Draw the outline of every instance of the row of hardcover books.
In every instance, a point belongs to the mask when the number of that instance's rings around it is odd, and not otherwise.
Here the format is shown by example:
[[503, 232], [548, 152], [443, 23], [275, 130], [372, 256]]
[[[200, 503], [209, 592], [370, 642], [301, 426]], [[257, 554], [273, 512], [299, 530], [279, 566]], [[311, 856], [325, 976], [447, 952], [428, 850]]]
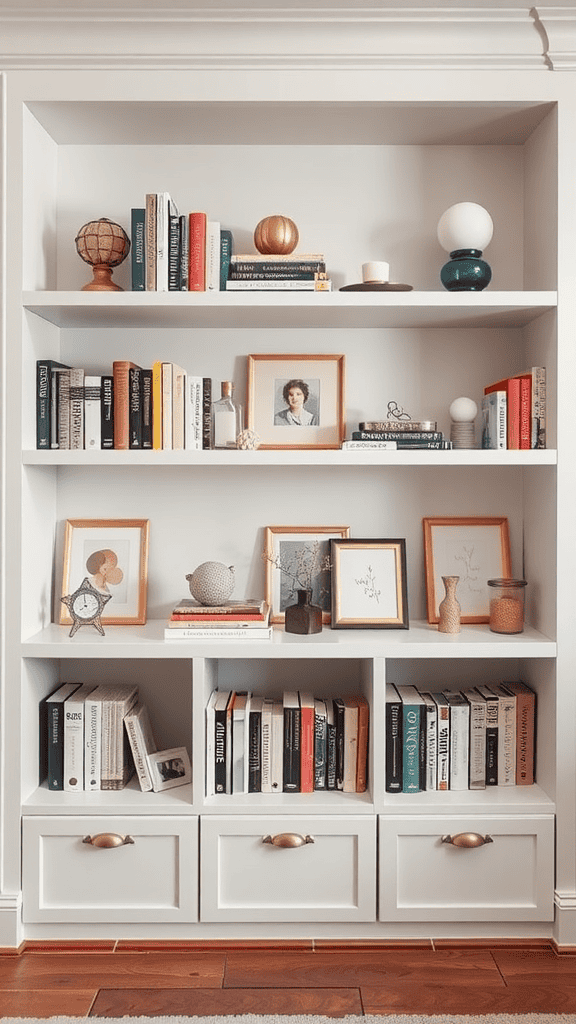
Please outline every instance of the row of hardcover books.
[[146, 194], [145, 206], [131, 209], [131, 286], [133, 291], [193, 291], [197, 292], [235, 290], [331, 290], [331, 284], [326, 275], [325, 257], [321, 254], [309, 254], [282, 256], [263, 256], [259, 254], [233, 255], [233, 232], [207, 216], [206, 212], [196, 210], [182, 215], [169, 192]]
[[54, 360], [37, 360], [36, 373], [36, 445], [38, 449], [146, 449], [150, 450], [175, 449], [201, 450], [211, 448], [211, 410], [215, 383], [212, 378], [192, 375], [176, 364], [168, 361], [156, 361], [151, 368], [144, 368], [128, 360], [115, 360], [110, 374], [90, 375], [82, 368], [72, 367]]
[[546, 448], [546, 367], [535, 366], [523, 373], [496, 381], [485, 388], [482, 403], [482, 449], [502, 449], [525, 450]]
[[138, 686], [130, 684], [92, 684], [64, 683], [40, 702], [40, 760], [39, 783], [46, 781], [51, 791], [84, 792], [122, 790], [135, 773], [142, 791], [161, 790], [189, 781], [189, 755], [183, 747], [159, 751], [154, 736], [147, 707], [139, 699]]
[[206, 715], [206, 795], [245, 793], [310, 793], [316, 790], [341, 790], [345, 792], [365, 792], [367, 785], [367, 763], [369, 720], [369, 705], [364, 697], [356, 695], [332, 699], [314, 698], [312, 694], [299, 691], [287, 691], [278, 699], [261, 698], [248, 691], [216, 690], [210, 695]]
[[223, 605], [217, 606], [202, 605], [191, 599], [182, 599], [174, 608], [164, 631], [164, 638], [168, 640], [245, 639], [270, 639], [272, 635], [269, 606], [265, 600], [232, 600]]
[[386, 686], [386, 790], [391, 793], [415, 793], [427, 790], [478, 790], [493, 786], [532, 785], [535, 777], [536, 694], [523, 682], [508, 682], [472, 687], [459, 691], [428, 692], [409, 685]]
[[444, 434], [438, 430], [436, 422], [432, 421], [390, 420], [392, 421], [370, 421], [360, 422], [357, 429], [352, 431], [351, 439], [343, 442], [341, 447], [345, 450], [396, 450], [427, 449], [448, 450], [453, 447], [452, 441], [445, 438]]

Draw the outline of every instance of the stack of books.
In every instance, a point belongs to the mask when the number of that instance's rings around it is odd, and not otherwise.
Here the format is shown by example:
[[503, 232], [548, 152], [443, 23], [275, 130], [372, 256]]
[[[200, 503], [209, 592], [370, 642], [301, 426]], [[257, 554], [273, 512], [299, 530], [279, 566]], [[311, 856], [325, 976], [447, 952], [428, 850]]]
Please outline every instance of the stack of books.
[[40, 703], [40, 784], [47, 778], [49, 790], [79, 791], [122, 790], [134, 773], [134, 764], [127, 735], [124, 726], [124, 719], [138, 701], [138, 687], [131, 684], [89, 684], [65, 683]]
[[478, 790], [493, 786], [533, 785], [535, 777], [536, 694], [524, 682], [507, 682], [472, 687], [459, 691], [428, 692], [411, 685], [386, 685], [386, 790], [391, 793], [415, 793], [427, 790]]
[[523, 373], [497, 381], [485, 387], [482, 402], [482, 449], [501, 449], [524, 450], [546, 448], [546, 369], [536, 366]]
[[428, 420], [417, 421], [403, 420], [360, 421], [357, 429], [352, 432], [351, 439], [343, 442], [341, 447], [345, 450], [383, 450], [438, 449], [443, 450], [452, 448], [452, 442], [446, 438], [442, 432], [437, 430], [437, 422]]
[[211, 220], [203, 210], [180, 214], [178, 207], [168, 192], [146, 194], [144, 207], [131, 209], [131, 281], [133, 291], [219, 291], [225, 288], [233, 241], [231, 231], [222, 227], [219, 221]]
[[232, 600], [223, 605], [213, 606], [202, 605], [191, 599], [183, 599], [174, 608], [164, 631], [165, 640], [205, 640], [209, 639], [224, 640], [250, 639], [254, 640], [271, 639], [272, 629], [269, 620], [269, 608], [265, 600]]
[[356, 695], [332, 699], [316, 698], [310, 693], [287, 691], [277, 698], [262, 698], [248, 691], [214, 690], [208, 702], [206, 714], [206, 795], [245, 793], [310, 793], [316, 790], [340, 790], [344, 792], [364, 792], [367, 787], [367, 761], [369, 722], [369, 706], [365, 697]]
[[324, 254], [293, 254], [287, 255], [240, 254], [231, 256], [228, 278], [226, 282], [226, 290], [251, 290], [332, 291], [332, 283], [326, 272], [326, 263]]

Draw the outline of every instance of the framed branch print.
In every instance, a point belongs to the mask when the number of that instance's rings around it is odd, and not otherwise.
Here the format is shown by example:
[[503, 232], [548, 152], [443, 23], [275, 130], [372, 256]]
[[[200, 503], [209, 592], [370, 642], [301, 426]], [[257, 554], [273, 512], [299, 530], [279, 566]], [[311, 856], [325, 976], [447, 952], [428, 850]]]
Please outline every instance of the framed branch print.
[[319, 449], [340, 448], [345, 435], [344, 410], [344, 355], [305, 355], [261, 354], [248, 356], [247, 414], [248, 427], [259, 435], [261, 449]]
[[489, 623], [489, 600], [487, 582], [489, 578], [509, 578], [511, 574], [511, 560], [508, 519], [504, 517], [425, 517], [423, 521], [427, 609], [428, 623], [439, 623], [439, 604], [445, 594], [442, 576], [459, 576], [456, 595], [461, 607], [461, 623]]
[[266, 600], [270, 608], [270, 622], [275, 623], [285, 622], [285, 607], [297, 603], [297, 590], [308, 589], [312, 591], [312, 603], [322, 608], [322, 620], [325, 625], [331, 622], [331, 575], [330, 544], [331, 538], [344, 538], [349, 536], [349, 527], [345, 526], [272, 526], [265, 529], [265, 545], [263, 556], [266, 563]]
[[[149, 520], [143, 519], [92, 520], [86, 519], [72, 519], [66, 521], [65, 529], [63, 567], [60, 596], [65, 596], [87, 577], [95, 588], [111, 597], [101, 618], [102, 624], [145, 624], [146, 618]], [[65, 625], [72, 623], [67, 607], [61, 604], [59, 623]]]
[[406, 563], [406, 543], [404, 539], [337, 539], [331, 541], [332, 579], [332, 628], [409, 628]]

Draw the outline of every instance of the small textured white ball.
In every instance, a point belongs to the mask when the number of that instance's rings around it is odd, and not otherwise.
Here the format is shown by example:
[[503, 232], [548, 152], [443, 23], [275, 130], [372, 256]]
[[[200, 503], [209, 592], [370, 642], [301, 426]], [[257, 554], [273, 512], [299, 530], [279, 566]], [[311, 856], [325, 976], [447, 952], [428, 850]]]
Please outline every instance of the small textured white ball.
[[477, 403], [472, 399], [465, 397], [459, 397], [452, 402], [449, 409], [451, 419], [456, 422], [469, 422], [474, 420], [478, 411]]
[[232, 594], [235, 583], [235, 568], [216, 561], [208, 561], [199, 565], [192, 574], [186, 576], [192, 597], [201, 604], [219, 606], [225, 603]]
[[468, 202], [462, 202], [452, 206], [443, 213], [438, 223], [437, 234], [440, 245], [449, 253], [456, 250], [473, 248], [481, 251], [485, 249], [491, 240], [493, 233], [493, 222], [489, 212], [476, 203]]

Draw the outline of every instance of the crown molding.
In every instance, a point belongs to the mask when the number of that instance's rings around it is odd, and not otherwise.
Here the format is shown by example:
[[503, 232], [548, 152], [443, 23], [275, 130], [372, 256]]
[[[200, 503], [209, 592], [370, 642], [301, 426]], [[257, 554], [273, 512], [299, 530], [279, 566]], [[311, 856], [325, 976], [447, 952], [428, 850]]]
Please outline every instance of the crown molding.
[[[574, 67], [576, 9], [519, 6], [512, 0], [493, 0], [494, 6], [447, 5], [433, 7], [388, 5], [385, 0], [368, 0], [361, 6], [315, 3], [295, 6], [269, 0], [266, 7], [254, 4], [238, 8], [217, 3], [193, 9], [125, 6], [112, 9], [89, 9], [76, 6], [2, 7], [0, 2], [0, 34], [3, 40], [0, 67], [7, 69], [79, 68], [100, 69], [313, 69], [317, 68], [346, 69], [549, 69]], [[553, 57], [545, 50], [550, 40]]]
[[570, 8], [557, 6], [553, 7], [544, 7], [536, 6], [534, 10], [546, 34], [547, 40], [547, 57], [553, 70], [576, 70], [576, 5]]

